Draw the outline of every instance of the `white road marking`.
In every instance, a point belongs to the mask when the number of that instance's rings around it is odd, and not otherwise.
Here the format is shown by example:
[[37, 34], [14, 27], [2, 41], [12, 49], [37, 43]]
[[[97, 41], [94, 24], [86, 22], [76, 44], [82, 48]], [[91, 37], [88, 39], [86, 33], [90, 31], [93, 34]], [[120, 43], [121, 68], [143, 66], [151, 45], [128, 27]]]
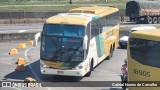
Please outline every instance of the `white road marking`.
[[[33, 70], [33, 69], [29, 63], [28, 65], [31, 71], [38, 80], [38, 81], [42, 82], [40, 78], [38, 76]], [[36, 47], [30, 47], [32, 48], [27, 48], [29, 49], [25, 50], [25, 60], [28, 61], [28, 57], [27, 59], [28, 54], [27, 54], [29, 50], [33, 49], [34, 48]], [[48, 86], [47, 88], [46, 86], [47, 90], [51, 90]]]
[[14, 87], [10, 87], [17, 90], [24, 90], [19, 88]]
[[17, 30], [6, 30], [4, 31], [0, 31], [0, 33], [17, 33]]
[[18, 33], [22, 33], [27, 31], [26, 30], [19, 30]]
[[6, 34], [11, 33], [18, 33], [31, 32], [39, 32], [43, 30], [39, 29], [27, 29], [25, 30], [0, 30], [0, 33], [8, 33]]
[[121, 27], [125, 27], [127, 26], [121, 25], [119, 26]]
[[[33, 70], [33, 69], [29, 63], [29, 67], [31, 71], [38, 80], [39, 81], [41, 81], [37, 75]], [[30, 47], [32, 48], [27, 48], [29, 49], [25, 50], [25, 60], [28, 61], [27, 54], [30, 49], [34, 48], [36, 47]]]
[[9, 62], [10, 63], [5, 62], [0, 62], [2, 64], [3, 64], [14, 65], [12, 64]]

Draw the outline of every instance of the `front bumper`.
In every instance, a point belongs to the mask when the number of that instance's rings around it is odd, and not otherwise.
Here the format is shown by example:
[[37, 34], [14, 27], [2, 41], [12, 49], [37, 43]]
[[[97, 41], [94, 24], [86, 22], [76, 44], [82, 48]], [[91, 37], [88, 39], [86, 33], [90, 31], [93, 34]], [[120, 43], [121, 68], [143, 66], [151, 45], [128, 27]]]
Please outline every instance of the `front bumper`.
[[75, 70], [69, 69], [71, 70], [63, 70], [59, 69], [47, 68], [41, 67], [41, 74], [47, 74], [52, 75], [56, 75], [69, 76], [84, 76], [85, 74], [85, 73], [83, 69]]

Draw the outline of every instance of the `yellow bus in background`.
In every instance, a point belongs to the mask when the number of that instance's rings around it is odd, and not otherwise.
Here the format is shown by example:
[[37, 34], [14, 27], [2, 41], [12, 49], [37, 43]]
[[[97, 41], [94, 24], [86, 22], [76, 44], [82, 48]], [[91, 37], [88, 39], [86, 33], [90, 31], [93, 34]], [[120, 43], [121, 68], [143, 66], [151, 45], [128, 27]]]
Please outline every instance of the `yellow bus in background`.
[[57, 15], [51, 17], [47, 19], [45, 24], [44, 25], [41, 37], [40, 58], [40, 64], [41, 74], [61, 75], [66, 76], [85, 76], [83, 75], [90, 76], [91, 72], [96, 65], [106, 58], [109, 59], [111, 58], [114, 50], [118, 47], [119, 33], [119, 12], [118, 8], [114, 7], [90, 6], [92, 7], [82, 7], [70, 10], [68, 13], [61, 13]]
[[[160, 90], [160, 87], [156, 87], [157, 82], [158, 80], [160, 84], [160, 30], [144, 30], [140, 31], [136, 31], [131, 33], [129, 39], [127, 50], [128, 66], [128, 81], [137, 81], [137, 83], [142, 81], [146, 81], [149, 83], [147, 84], [142, 83], [143, 87], [129, 87], [129, 90]], [[152, 83], [152, 86], [155, 80], [155, 82], [154, 87], [153, 87], [146, 86], [148, 85]]]

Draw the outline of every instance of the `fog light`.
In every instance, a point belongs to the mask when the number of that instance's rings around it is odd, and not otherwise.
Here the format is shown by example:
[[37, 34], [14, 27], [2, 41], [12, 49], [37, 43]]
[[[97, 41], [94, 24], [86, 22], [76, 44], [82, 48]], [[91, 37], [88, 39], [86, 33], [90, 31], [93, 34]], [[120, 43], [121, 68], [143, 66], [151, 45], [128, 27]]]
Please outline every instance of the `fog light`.
[[41, 72], [46, 72], [43, 70], [41, 70]]

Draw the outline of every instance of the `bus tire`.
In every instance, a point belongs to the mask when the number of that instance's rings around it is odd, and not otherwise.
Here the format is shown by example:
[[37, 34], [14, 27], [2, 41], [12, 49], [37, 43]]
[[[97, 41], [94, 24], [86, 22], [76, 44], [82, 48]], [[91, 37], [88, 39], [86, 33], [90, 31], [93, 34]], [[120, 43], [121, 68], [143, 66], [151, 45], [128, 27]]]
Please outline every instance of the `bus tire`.
[[115, 42], [113, 45], [113, 53], [115, 49]]
[[147, 22], [148, 24], [152, 24], [152, 17], [148, 16], [147, 18]]
[[89, 71], [85, 76], [87, 77], [91, 76], [91, 72], [93, 71], [93, 61], [92, 59], [90, 66], [90, 70]]
[[114, 49], [112, 47], [111, 52], [111, 58], [113, 55]]
[[131, 21], [135, 21], [135, 17], [129, 17], [130, 22]]
[[158, 20], [158, 18], [157, 17], [153, 17], [153, 23], [156, 24], [157, 24]]
[[160, 17], [158, 17], [158, 23], [160, 23]]
[[113, 50], [114, 49], [110, 48], [110, 52], [106, 59], [109, 60], [110, 60], [110, 59], [113, 55]]

